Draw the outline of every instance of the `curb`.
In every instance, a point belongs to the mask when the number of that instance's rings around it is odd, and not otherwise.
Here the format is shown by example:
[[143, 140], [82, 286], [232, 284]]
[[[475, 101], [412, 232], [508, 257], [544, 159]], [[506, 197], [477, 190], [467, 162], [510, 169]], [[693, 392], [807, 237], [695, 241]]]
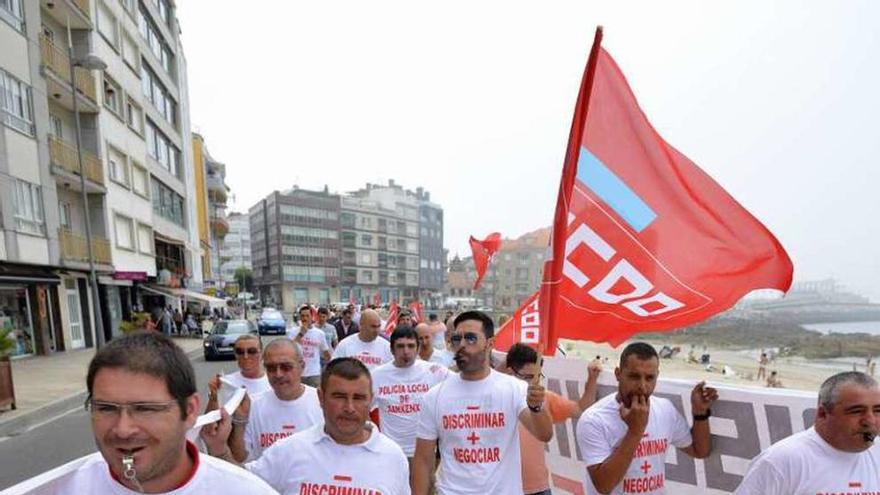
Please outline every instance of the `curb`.
[[[20, 435], [26, 432], [34, 426], [77, 408], [81, 408], [87, 396], [87, 390], [82, 390], [43, 405], [23, 414], [13, 417], [5, 421], [0, 420], [0, 437], [11, 437]], [[199, 347], [185, 354], [191, 359], [199, 356], [202, 351]]]

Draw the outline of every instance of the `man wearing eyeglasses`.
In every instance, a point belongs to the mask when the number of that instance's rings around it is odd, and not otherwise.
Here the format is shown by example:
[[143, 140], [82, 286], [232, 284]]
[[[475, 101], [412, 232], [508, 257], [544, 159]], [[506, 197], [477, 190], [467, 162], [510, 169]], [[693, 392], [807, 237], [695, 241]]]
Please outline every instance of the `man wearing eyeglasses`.
[[[538, 440], [521, 425], [519, 427], [523, 485], [523, 493], [527, 495], [550, 495], [550, 479], [545, 457], [545, 443]], [[601, 364], [591, 363], [588, 366], [588, 375], [583, 392], [578, 401], [573, 401], [551, 391], [546, 391], [545, 401], [549, 413], [555, 425], [571, 419], [577, 420], [580, 416], [596, 399], [598, 387], [598, 378], [601, 372]], [[536, 350], [523, 343], [516, 343], [508, 350], [503, 368], [505, 372], [527, 383], [534, 381], [535, 377], [532, 373], [540, 359]]]
[[382, 325], [380, 316], [375, 310], [369, 309], [364, 311], [361, 317], [360, 329], [358, 333], [345, 338], [336, 348], [333, 354], [333, 358], [346, 357], [352, 357], [364, 363], [368, 370], [394, 360], [387, 340], [378, 338]]
[[273, 392], [260, 395], [252, 402], [246, 397], [232, 417], [233, 428], [228, 442], [231, 453], [238, 463], [259, 458], [265, 450], [278, 441], [321, 422], [322, 415], [316, 389], [301, 383], [301, 375], [303, 368], [303, 358], [298, 345], [288, 338], [279, 338], [268, 343], [263, 354], [263, 363]]
[[[253, 399], [272, 389], [261, 365], [261, 358], [262, 346], [260, 338], [256, 335], [250, 334], [244, 334], [237, 338], [233, 347], [239, 371], [225, 375], [222, 378], [237, 387], [244, 387], [247, 391], [248, 396]], [[221, 377], [218, 373], [208, 383], [208, 399], [205, 410], [206, 412], [215, 410], [219, 407], [217, 393], [221, 386]]]
[[436, 448], [439, 441], [442, 465], [436, 488], [439, 495], [466, 494], [523, 494], [518, 427], [519, 422], [542, 443], [552, 439], [553, 423], [544, 406], [545, 391], [540, 382], [541, 368], [536, 364], [528, 365], [525, 371], [534, 377], [529, 384], [491, 369], [489, 358], [494, 338], [494, 323], [490, 317], [480, 311], [467, 311], [455, 318], [451, 340], [459, 373], [428, 391], [423, 400], [418, 422], [411, 480], [414, 495], [429, 495]]
[[99, 452], [91, 455], [77, 470], [69, 474], [53, 487], [55, 493], [143, 493], [191, 495], [206, 493], [237, 493], [276, 494], [274, 490], [257, 477], [233, 465], [200, 454], [195, 446], [186, 440], [186, 432], [194, 425], [200, 409], [193, 368], [185, 353], [166, 336], [152, 332], [136, 332], [113, 340], [97, 352], [89, 366], [87, 376], [88, 399], [86, 403]]

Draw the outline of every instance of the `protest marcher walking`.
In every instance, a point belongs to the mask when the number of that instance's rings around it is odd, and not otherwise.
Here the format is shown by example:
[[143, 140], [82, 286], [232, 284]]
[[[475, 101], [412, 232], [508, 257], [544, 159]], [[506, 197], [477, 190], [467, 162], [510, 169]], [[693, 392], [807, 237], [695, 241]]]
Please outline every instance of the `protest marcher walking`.
[[302, 375], [301, 382], [316, 388], [320, 381], [322, 360], [329, 361], [332, 348], [328, 345], [325, 333], [312, 325], [311, 306], [304, 305], [299, 308], [299, 327], [293, 335], [293, 340], [301, 346], [305, 366]]
[[385, 363], [392, 361], [393, 357], [387, 339], [377, 338], [382, 327], [379, 314], [374, 310], [369, 309], [364, 311], [361, 317], [360, 330], [357, 334], [351, 335], [339, 343], [333, 354], [333, 358], [344, 357], [352, 357], [364, 363], [369, 370]]

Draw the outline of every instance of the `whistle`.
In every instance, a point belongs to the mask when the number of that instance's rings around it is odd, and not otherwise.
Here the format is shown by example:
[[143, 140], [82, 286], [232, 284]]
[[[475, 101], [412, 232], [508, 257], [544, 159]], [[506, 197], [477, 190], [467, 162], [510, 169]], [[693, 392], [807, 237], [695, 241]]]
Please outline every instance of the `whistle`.
[[136, 479], [136, 472], [134, 466], [134, 458], [131, 456], [124, 456], [122, 460], [123, 466], [123, 475], [126, 479], [131, 480]]

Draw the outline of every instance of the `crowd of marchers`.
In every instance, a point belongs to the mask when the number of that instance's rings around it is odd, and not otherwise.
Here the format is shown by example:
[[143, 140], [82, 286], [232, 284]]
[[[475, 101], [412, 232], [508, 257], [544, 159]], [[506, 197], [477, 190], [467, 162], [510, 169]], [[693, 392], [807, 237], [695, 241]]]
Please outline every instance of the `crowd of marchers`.
[[[648, 343], [631, 343], [622, 350], [613, 371], [618, 391], [596, 400], [601, 361], [588, 363], [582, 394], [574, 400], [545, 389], [540, 356], [532, 347], [517, 343], [504, 355], [493, 353], [494, 321], [483, 312], [467, 311], [440, 321], [434, 315], [420, 323], [404, 312], [390, 336], [380, 335], [386, 326], [376, 310], [344, 311], [338, 317], [321, 308], [314, 323], [310, 306], [302, 307], [297, 329], [264, 345], [258, 335], [241, 335], [233, 345], [239, 371], [210, 380], [206, 402], [197, 392], [194, 372], [188, 358], [168, 337], [154, 332], [138, 332], [114, 340], [95, 354], [87, 374], [88, 406], [98, 451], [57, 486], [56, 493], [281, 494], [443, 495], [462, 494], [551, 494], [551, 476], [545, 458], [546, 443], [552, 439], [556, 423], [575, 421], [578, 449], [586, 466], [582, 478], [589, 494], [671, 494], [665, 471], [667, 452], [674, 448], [697, 459], [712, 454], [711, 418], [718, 391], [700, 382], [693, 387], [688, 418], [668, 400], [653, 394], [660, 374], [658, 354]], [[880, 388], [874, 379], [858, 371], [834, 375], [820, 387], [815, 426], [776, 443], [753, 459], [736, 494], [877, 493], [880, 489], [880, 448], [873, 442], [880, 429]], [[245, 387], [245, 397], [230, 415], [218, 400], [222, 388]], [[220, 408], [220, 420], [202, 427], [197, 436], [188, 435], [200, 413]]]

